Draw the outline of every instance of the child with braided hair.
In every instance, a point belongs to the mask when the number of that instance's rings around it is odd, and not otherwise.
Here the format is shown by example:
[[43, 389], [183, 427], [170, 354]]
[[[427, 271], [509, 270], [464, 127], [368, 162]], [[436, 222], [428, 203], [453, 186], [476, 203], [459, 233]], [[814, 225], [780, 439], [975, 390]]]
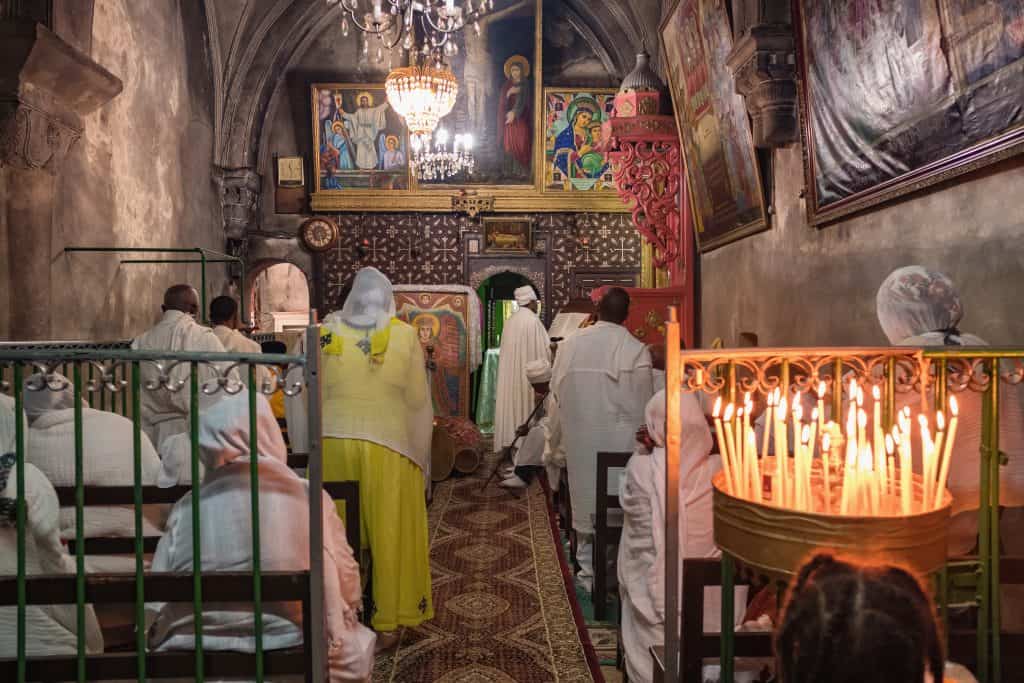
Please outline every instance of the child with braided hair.
[[801, 569], [791, 585], [775, 644], [777, 674], [780, 683], [864, 683], [931, 683], [944, 681], [944, 655], [933, 604], [917, 578], [905, 569], [888, 565], [857, 564], [821, 552], [811, 558]]

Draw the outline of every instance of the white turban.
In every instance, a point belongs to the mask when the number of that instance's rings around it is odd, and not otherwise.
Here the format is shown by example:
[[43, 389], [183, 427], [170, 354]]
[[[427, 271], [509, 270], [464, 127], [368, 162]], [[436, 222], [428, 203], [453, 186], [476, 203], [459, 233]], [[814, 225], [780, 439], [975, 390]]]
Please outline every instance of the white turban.
[[534, 301], [537, 301], [537, 296], [532, 287], [527, 285], [515, 289], [514, 294], [516, 303], [520, 306], [525, 306]]
[[525, 367], [525, 370], [528, 381], [532, 384], [541, 384], [550, 381], [552, 373], [551, 363], [545, 359], [538, 359], [528, 362]]

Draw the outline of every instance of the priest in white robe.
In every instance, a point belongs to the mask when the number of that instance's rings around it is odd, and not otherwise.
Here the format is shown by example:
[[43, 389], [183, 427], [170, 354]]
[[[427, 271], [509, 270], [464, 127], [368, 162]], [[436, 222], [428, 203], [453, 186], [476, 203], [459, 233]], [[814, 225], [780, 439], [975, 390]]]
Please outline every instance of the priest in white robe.
[[[195, 317], [199, 311], [198, 293], [190, 285], [180, 284], [168, 289], [164, 295], [163, 316], [156, 326], [135, 339], [132, 344], [132, 350], [186, 352], [225, 352], [224, 347], [211, 330], [196, 322]], [[142, 428], [154, 446], [160, 451], [163, 440], [174, 434], [187, 433], [190, 395], [188, 388], [190, 367], [187, 362], [176, 366], [169, 374], [173, 383], [183, 382], [184, 386], [178, 391], [170, 391], [163, 388], [141, 391]], [[141, 382], [143, 387], [150, 383], [157, 383], [160, 372], [153, 363], [143, 361], [140, 365]], [[210, 381], [216, 381], [217, 369], [209, 364], [200, 364], [198, 368], [200, 384]], [[237, 373], [232, 371], [234, 379], [238, 380]]]
[[556, 490], [561, 466], [554, 462], [552, 455], [561, 448], [561, 432], [557, 406], [550, 392], [551, 364], [546, 358], [529, 362], [525, 368], [527, 377], [533, 388], [540, 403], [534, 411], [529, 422], [519, 427], [516, 434], [520, 437], [513, 462], [503, 474], [505, 478], [499, 484], [507, 488], [525, 488], [540, 467], [547, 467], [548, 481]]
[[530, 362], [541, 359], [551, 362], [550, 342], [546, 329], [537, 314], [538, 307], [537, 296], [532, 287], [527, 285], [514, 290], [518, 309], [504, 324], [499, 354], [494, 429], [494, 447], [497, 452], [512, 444], [518, 427], [525, 423], [535, 406], [535, 393], [527, 377], [525, 368]]
[[[624, 515], [617, 567], [621, 602], [621, 633], [629, 681], [650, 682], [654, 673], [649, 647], [664, 642], [665, 557], [666, 395], [662, 389], [648, 403], [644, 414], [649, 448], [640, 445], [630, 459], [620, 483], [619, 497]], [[680, 414], [682, 433], [679, 469], [679, 557], [715, 557], [719, 553], [713, 541], [712, 477], [720, 466], [719, 457], [711, 455], [712, 437], [698, 400], [693, 394], [682, 392], [680, 398]], [[742, 615], [744, 602], [740, 601], [738, 612]]]
[[600, 301], [598, 322], [563, 341], [555, 360], [551, 387], [559, 407], [566, 457], [572, 508], [572, 525], [577, 534], [577, 563], [580, 567], [578, 578], [588, 591], [593, 576], [592, 545], [596, 499], [596, 456], [598, 452], [633, 451], [635, 432], [644, 422], [644, 409], [653, 392], [652, 362], [648, 348], [629, 333], [623, 324], [629, 313], [629, 294], [621, 288], [611, 288]]

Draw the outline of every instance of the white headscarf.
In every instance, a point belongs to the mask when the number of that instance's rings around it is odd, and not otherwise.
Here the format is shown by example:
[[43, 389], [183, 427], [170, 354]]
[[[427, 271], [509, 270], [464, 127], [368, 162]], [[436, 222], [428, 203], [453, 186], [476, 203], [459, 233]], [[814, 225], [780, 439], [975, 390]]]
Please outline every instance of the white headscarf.
[[550, 381], [551, 377], [552, 369], [550, 362], [546, 359], [536, 359], [527, 363], [525, 367], [525, 373], [528, 380], [531, 384], [540, 384]]
[[[39, 389], [30, 389], [26, 386], [23, 392], [23, 405], [29, 424], [33, 423], [40, 417], [48, 412], [74, 408], [74, 389], [70, 380], [59, 373], [53, 373], [47, 374], [37, 373], [26, 379], [26, 385], [32, 385]], [[83, 405], [87, 405], [83, 399]]]
[[[199, 428], [199, 456], [208, 472], [243, 458], [248, 459], [250, 455], [250, 420], [248, 391], [242, 391], [235, 395], [222, 398], [201, 413]], [[264, 396], [260, 394], [256, 398], [257, 449], [261, 458], [269, 458], [286, 465], [287, 459], [287, 449], [272, 409]]]
[[357, 272], [354, 278], [352, 289], [340, 313], [333, 313], [324, 320], [325, 324], [329, 324], [333, 321], [340, 320], [350, 326], [362, 329], [372, 329], [379, 331], [388, 328], [391, 320], [396, 314], [392, 283], [377, 268], [367, 267]]
[[521, 306], [525, 306], [534, 301], [537, 301], [537, 296], [532, 286], [524, 285], [514, 290], [514, 295], [517, 305]]
[[953, 282], [944, 274], [915, 265], [897, 269], [888, 276], [879, 289], [876, 298], [877, 315], [880, 324], [891, 344], [921, 346], [962, 345], [971, 346], [988, 344], [978, 337], [968, 334], [962, 334], [957, 327], [963, 316], [963, 308], [959, 294]]

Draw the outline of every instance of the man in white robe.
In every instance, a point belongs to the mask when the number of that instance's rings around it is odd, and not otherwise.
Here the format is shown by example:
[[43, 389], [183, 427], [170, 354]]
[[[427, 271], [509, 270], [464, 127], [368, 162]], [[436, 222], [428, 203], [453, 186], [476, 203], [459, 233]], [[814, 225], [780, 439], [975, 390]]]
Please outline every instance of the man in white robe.
[[[195, 317], [199, 311], [198, 292], [188, 284], [173, 285], [166, 291], [162, 308], [163, 316], [156, 326], [135, 339], [132, 344], [132, 350], [187, 352], [224, 352], [224, 347], [211, 330], [196, 322]], [[174, 434], [187, 433], [190, 395], [188, 386], [190, 369], [188, 363], [179, 364], [169, 374], [172, 383], [184, 382], [184, 386], [176, 392], [162, 388], [150, 390], [143, 388], [149, 383], [157, 384], [160, 372], [152, 362], [140, 363], [141, 384], [142, 428], [158, 451], [164, 439]], [[217, 369], [210, 364], [198, 364], [200, 386], [206, 381], [216, 381]], [[237, 373], [231, 372], [237, 382]]]
[[356, 165], [359, 169], [368, 170], [377, 168], [379, 159], [376, 143], [378, 134], [386, 127], [386, 111], [389, 106], [388, 102], [384, 101], [379, 105], [373, 106], [372, 96], [365, 91], [358, 96], [357, 109], [352, 113], [341, 111], [341, 116], [351, 131], [351, 140], [356, 144]]
[[592, 542], [596, 504], [596, 452], [614, 452], [633, 451], [635, 430], [644, 422], [644, 409], [653, 392], [652, 362], [648, 348], [629, 333], [622, 324], [628, 316], [629, 296], [622, 288], [611, 288], [600, 302], [598, 322], [562, 342], [555, 360], [551, 387], [559, 407], [565, 448], [572, 509], [572, 525], [577, 534], [577, 564], [581, 567], [577, 577], [588, 591], [593, 575]]
[[505, 477], [500, 485], [507, 488], [525, 488], [538, 468], [544, 465], [547, 469], [549, 482], [553, 482], [552, 486], [557, 488], [560, 465], [554, 464], [552, 454], [560, 448], [561, 434], [557, 405], [550, 393], [551, 365], [547, 358], [529, 362], [525, 369], [528, 378], [541, 404], [534, 412], [531, 420], [518, 428], [517, 434], [520, 438], [511, 467], [503, 473]]
[[[240, 333], [239, 305], [231, 296], [218, 296], [210, 303], [210, 322], [213, 326], [213, 332], [226, 351], [236, 353], [250, 353], [259, 354], [263, 351], [260, 344]], [[256, 390], [260, 390], [264, 383], [270, 380], [272, 376], [270, 371], [266, 366], [256, 365]], [[242, 381], [247, 382], [248, 368], [244, 366], [240, 368], [245, 376]]]
[[517, 428], [524, 424], [535, 406], [535, 393], [527, 377], [525, 367], [532, 361], [544, 359], [550, 362], [550, 342], [546, 329], [536, 313], [538, 306], [536, 294], [531, 286], [527, 285], [515, 290], [514, 294], [519, 308], [504, 324], [499, 354], [494, 429], [494, 449], [499, 452], [514, 441]]

